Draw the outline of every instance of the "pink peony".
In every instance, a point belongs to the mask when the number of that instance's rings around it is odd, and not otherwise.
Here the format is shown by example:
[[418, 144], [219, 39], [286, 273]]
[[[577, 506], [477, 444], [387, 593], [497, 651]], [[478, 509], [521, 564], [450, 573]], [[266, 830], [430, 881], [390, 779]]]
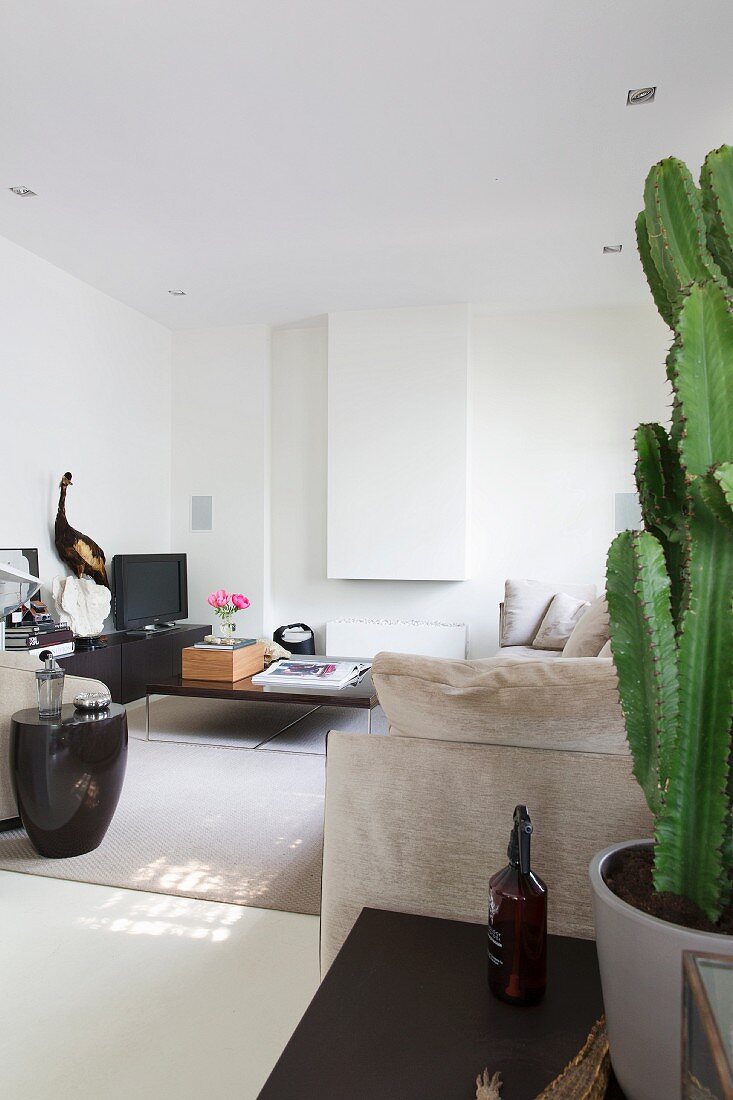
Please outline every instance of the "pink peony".
[[219, 589], [208, 596], [207, 601], [209, 605], [215, 608], [221, 608], [226, 606], [230, 599], [230, 595], [223, 589]]
[[240, 610], [246, 609], [251, 606], [248, 598], [241, 594], [231, 594], [231, 601], [235, 607]]

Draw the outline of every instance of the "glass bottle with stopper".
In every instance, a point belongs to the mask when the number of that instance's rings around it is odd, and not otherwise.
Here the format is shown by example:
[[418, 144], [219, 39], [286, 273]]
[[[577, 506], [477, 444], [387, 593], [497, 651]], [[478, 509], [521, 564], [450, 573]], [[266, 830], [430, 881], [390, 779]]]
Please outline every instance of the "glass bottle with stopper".
[[542, 999], [546, 986], [547, 898], [547, 887], [531, 869], [530, 848], [533, 826], [526, 806], [519, 804], [514, 810], [513, 827], [508, 848], [509, 864], [490, 879], [488, 938], [488, 982], [493, 993], [501, 999], [516, 1004], [532, 1004]]
[[65, 672], [57, 663], [51, 650], [42, 650], [38, 658], [44, 662], [44, 668], [36, 671], [36, 675], [38, 694], [38, 710], [40, 718], [59, 718], [61, 714]]

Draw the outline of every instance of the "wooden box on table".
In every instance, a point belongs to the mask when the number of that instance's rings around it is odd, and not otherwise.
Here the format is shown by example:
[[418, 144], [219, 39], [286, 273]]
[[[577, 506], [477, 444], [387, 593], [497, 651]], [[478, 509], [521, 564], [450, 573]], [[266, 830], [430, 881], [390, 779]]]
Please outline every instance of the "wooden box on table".
[[262, 642], [232, 650], [185, 648], [182, 653], [182, 678], [188, 680], [199, 680], [235, 682], [256, 674], [264, 669], [265, 646]]

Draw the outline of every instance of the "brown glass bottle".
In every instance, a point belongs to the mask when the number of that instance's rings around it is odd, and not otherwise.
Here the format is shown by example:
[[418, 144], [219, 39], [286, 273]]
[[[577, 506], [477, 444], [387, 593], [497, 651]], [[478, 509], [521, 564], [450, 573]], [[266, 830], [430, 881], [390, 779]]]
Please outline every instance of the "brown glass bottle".
[[514, 813], [514, 826], [508, 850], [509, 864], [490, 879], [488, 938], [488, 982], [493, 993], [500, 998], [515, 1004], [532, 1005], [542, 999], [546, 986], [547, 902], [547, 889], [541, 879], [530, 869], [530, 841], [532, 826], [526, 806], [518, 805]]

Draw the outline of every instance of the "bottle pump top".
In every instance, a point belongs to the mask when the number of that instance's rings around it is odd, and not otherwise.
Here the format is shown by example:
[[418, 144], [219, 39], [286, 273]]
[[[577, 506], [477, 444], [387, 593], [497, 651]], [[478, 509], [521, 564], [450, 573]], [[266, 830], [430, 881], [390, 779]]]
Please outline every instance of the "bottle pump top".
[[530, 858], [530, 846], [533, 827], [526, 805], [520, 805], [515, 806], [513, 818], [513, 827], [508, 848], [508, 857], [511, 865], [520, 869], [520, 873], [524, 875], [529, 874], [531, 869]]
[[53, 671], [62, 671], [56, 662], [53, 652], [49, 650], [44, 650], [39, 653], [39, 659], [43, 661], [45, 670], [50, 672]]

